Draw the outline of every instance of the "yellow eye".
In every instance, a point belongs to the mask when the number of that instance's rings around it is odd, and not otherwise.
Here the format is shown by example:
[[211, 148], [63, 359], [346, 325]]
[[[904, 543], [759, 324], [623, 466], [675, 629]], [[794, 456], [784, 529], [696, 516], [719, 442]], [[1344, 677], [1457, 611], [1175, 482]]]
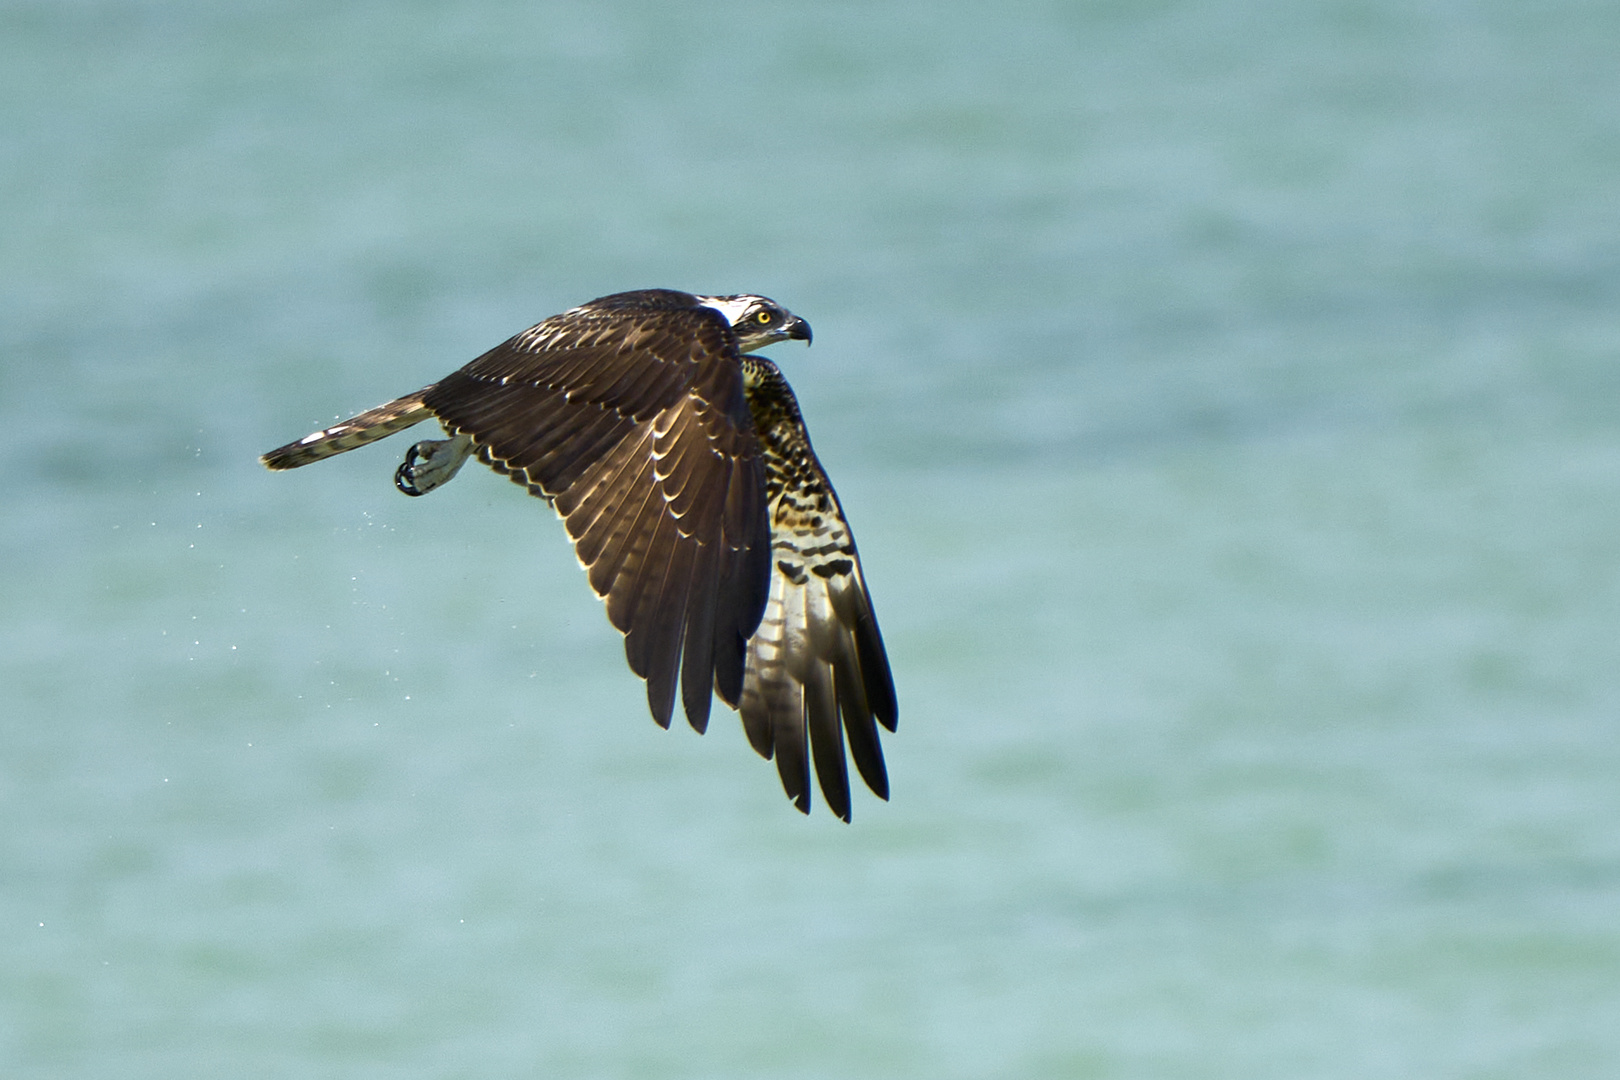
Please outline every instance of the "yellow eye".
[[762, 310], [754, 316], [756, 322], [762, 325], [766, 325], [773, 321], [774, 316], [769, 310]]

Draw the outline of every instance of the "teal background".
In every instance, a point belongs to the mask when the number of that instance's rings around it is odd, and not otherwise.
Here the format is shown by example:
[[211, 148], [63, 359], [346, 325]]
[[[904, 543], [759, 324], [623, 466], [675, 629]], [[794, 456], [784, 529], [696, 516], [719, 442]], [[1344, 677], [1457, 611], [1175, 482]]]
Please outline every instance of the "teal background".
[[[0, 1067], [6, 1078], [531, 1077], [1609, 1078], [1620, 1074], [1620, 327], [1620, 6], [1575, 0], [735, 3], [0, 1]], [[860, 540], [901, 696], [891, 804], [859, 796], [853, 825], [794, 813], [727, 713], [705, 735], [658, 731], [550, 512], [483, 469], [420, 501], [391, 489], [404, 438], [288, 475], [261, 470], [259, 452], [439, 377], [515, 331], [596, 294], [647, 286], [770, 294], [815, 325], [815, 348], [776, 347]]]

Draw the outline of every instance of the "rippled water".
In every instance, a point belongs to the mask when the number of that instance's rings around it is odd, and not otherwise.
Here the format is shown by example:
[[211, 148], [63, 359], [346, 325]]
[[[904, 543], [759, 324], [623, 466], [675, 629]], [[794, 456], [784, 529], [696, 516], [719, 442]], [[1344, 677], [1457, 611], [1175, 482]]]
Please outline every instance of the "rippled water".
[[[0, 507], [0, 1070], [6, 1077], [1613, 1077], [1620, 1068], [1620, 420], [1619, 9], [1599, 3], [621, 4], [146, 3], [0, 2], [0, 416], [10, 437]], [[777, 347], [860, 539], [902, 696], [890, 804], [858, 798], [854, 825], [794, 813], [726, 714], [705, 735], [658, 731], [550, 512], [483, 470], [420, 501], [393, 492], [394, 443], [282, 476], [258, 468], [258, 452], [438, 377], [521, 327], [600, 293], [649, 285], [771, 294], [815, 324], [814, 349]]]

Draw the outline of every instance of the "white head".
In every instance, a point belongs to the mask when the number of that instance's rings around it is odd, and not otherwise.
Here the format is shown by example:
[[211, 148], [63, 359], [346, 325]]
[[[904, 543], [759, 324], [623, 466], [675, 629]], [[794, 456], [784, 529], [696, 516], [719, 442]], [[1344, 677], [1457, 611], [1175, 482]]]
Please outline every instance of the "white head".
[[714, 309], [727, 319], [737, 336], [740, 350], [745, 353], [779, 341], [791, 339], [810, 342], [812, 337], [809, 324], [768, 298], [750, 294], [723, 296], [698, 296], [699, 303]]

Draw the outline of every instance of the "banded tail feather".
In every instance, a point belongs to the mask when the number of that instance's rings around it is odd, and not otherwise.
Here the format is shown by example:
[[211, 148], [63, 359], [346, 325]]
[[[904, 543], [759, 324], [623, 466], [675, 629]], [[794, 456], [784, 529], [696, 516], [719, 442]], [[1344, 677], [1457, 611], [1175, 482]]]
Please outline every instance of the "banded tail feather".
[[433, 413], [422, 401], [431, 386], [366, 411], [332, 426], [312, 433], [303, 438], [270, 451], [260, 457], [261, 464], [272, 470], [285, 470], [300, 467], [322, 459], [352, 450], [389, 436], [433, 417]]

